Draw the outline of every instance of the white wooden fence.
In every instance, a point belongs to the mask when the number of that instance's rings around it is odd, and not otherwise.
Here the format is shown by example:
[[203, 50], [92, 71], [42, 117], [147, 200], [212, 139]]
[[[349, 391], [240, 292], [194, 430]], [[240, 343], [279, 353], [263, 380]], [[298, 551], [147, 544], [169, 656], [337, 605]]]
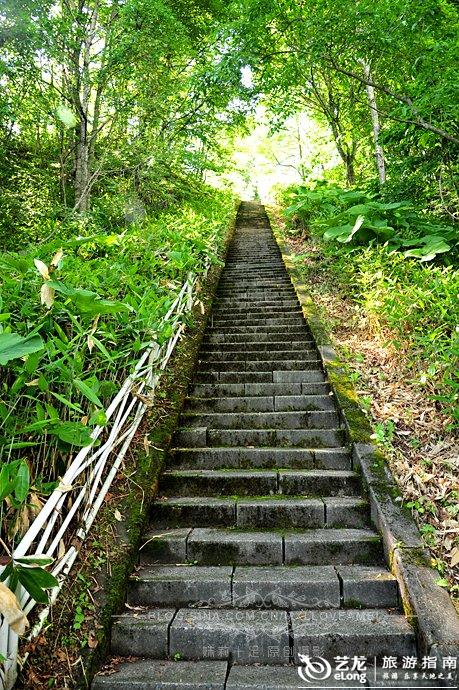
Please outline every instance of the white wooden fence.
[[[56, 558], [50, 572], [58, 578], [60, 585], [50, 592], [50, 604], [39, 611], [36, 622], [28, 636], [30, 640], [38, 635], [49, 614], [50, 606], [55, 600], [78, 555], [79, 551], [117, 473], [154, 393], [161, 373], [165, 368], [184, 327], [182, 316], [192, 310], [197, 277], [190, 273], [188, 278], [162, 322], [172, 325], [172, 334], [169, 340], [160, 347], [155, 341], [145, 350], [132, 373], [128, 376], [106, 411], [107, 423], [104, 427], [96, 426], [92, 433], [93, 443], [81, 449], [71, 463], [59, 485], [50, 496], [14, 551], [14, 557], [19, 558], [28, 555], [43, 554]], [[0, 628], [0, 654], [6, 659], [0, 667], [0, 690], [10, 690], [16, 681], [18, 664], [22, 664], [26, 659], [18, 659], [18, 637], [4, 620]], [[16, 593], [23, 609], [27, 615], [37, 604], [20, 585]], [[100, 437], [104, 439], [96, 449], [93, 444]]]

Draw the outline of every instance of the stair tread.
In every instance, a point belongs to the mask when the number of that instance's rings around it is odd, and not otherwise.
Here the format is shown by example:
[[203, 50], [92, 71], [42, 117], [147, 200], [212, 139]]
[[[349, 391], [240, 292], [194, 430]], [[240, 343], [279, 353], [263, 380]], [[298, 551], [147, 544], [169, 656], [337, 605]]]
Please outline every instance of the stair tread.
[[115, 672], [111, 671], [106, 675], [100, 674], [96, 676], [92, 684], [93, 690], [131, 690], [135, 688], [139, 690], [188, 690], [220, 690], [224, 687], [228, 666], [226, 661], [203, 660], [199, 661], [174, 661], [158, 659], [150, 659], [146, 660], [133, 660], [117, 665]]

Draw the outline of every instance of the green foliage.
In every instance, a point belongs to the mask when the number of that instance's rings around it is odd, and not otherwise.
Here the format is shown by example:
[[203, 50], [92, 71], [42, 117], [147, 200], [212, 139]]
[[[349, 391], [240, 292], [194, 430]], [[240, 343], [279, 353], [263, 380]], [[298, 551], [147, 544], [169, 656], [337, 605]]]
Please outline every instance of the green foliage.
[[361, 190], [347, 190], [324, 183], [319, 183], [312, 189], [303, 186], [294, 188], [291, 192], [293, 203], [285, 210], [287, 217], [299, 220], [303, 225], [307, 225], [326, 240], [335, 240], [343, 244], [365, 245], [371, 243], [385, 243], [391, 251], [401, 251], [404, 258], [414, 258], [424, 262], [434, 260], [439, 254], [456, 253], [459, 241], [459, 237], [455, 228], [438, 223], [415, 211], [410, 201], [384, 202], [376, 199], [374, 195]]
[[[304, 187], [287, 190], [281, 195], [285, 203], [291, 203], [286, 211], [290, 224], [287, 232], [292, 236], [304, 233], [305, 224], [313, 230], [334, 274], [366, 312], [393, 333], [393, 344], [402, 351], [418, 385], [427, 388], [429, 393], [452, 419], [454, 425], [459, 426], [459, 382], [457, 365], [459, 354], [459, 329], [457, 321], [457, 297], [459, 293], [459, 272], [457, 268], [457, 237], [455, 229], [438, 225], [405, 203], [382, 203], [363, 192], [343, 190], [337, 187], [320, 184], [312, 190]], [[365, 212], [374, 227], [375, 214], [384, 222], [382, 239], [377, 233], [359, 236], [357, 231], [350, 241], [328, 241], [330, 227], [346, 218], [354, 221]], [[380, 442], [389, 442], [393, 430], [385, 425], [379, 425], [374, 432]], [[351, 237], [352, 227], [350, 222], [341, 239]], [[447, 238], [451, 249], [444, 251], [443, 238]], [[305, 257], [300, 254], [296, 259], [300, 269]], [[437, 235], [425, 235], [429, 230]]]
[[4, 581], [8, 580], [8, 587], [14, 592], [19, 584], [25, 589], [37, 603], [48, 604], [48, 590], [58, 586], [58, 580], [44, 568], [52, 563], [53, 559], [45, 556], [35, 555], [14, 559], [9, 561], [0, 575], [0, 581]]
[[1, 513], [4, 537], [20, 536], [26, 524], [17, 517], [33, 495], [46, 495], [52, 485], [65, 471], [71, 450], [90, 445], [93, 426], [106, 424], [105, 410], [124, 377], [131, 371], [141, 352], [152, 339], [162, 343], [172, 335], [172, 321], [161, 323], [189, 273], [202, 274], [207, 261], [217, 263], [224, 232], [233, 209], [233, 201], [229, 196], [201, 186], [199, 197], [157, 217], [149, 216], [117, 233], [103, 233], [65, 240], [55, 239], [17, 254], [12, 252], [1, 257], [0, 297], [3, 315], [0, 321], [0, 452], [12, 461], [3, 465], [0, 474], [0, 495], [5, 501]]
[[[457, 38], [459, 15], [457, 4], [451, 0], [426, 0], [421, 3], [404, 3], [399, 0], [361, 0], [357, 3], [322, 0], [312, 3], [293, 0], [247, 0], [242, 3], [235, 0], [231, 5], [233, 22], [227, 33], [228, 49], [225, 57], [236, 66], [251, 65], [254, 85], [246, 96], [253, 100], [256, 96], [268, 106], [274, 126], [280, 127], [288, 117], [304, 111], [318, 123], [327, 125], [349, 186], [369, 181], [376, 171], [372, 115], [379, 113], [379, 141], [386, 166], [387, 201], [416, 199], [420, 205], [457, 219], [459, 211], [457, 184], [459, 140], [457, 124], [459, 117], [458, 81], [455, 74], [459, 54]], [[366, 88], [369, 83], [374, 88], [375, 103], [370, 104]], [[307, 179], [312, 170], [303, 164], [302, 178]], [[321, 160], [324, 171], [330, 166], [330, 159]]]
[[[15, 359], [34, 353], [43, 349], [44, 345], [42, 339], [38, 336], [23, 337], [15, 333], [0, 333], [0, 365], [6, 365], [10, 360]], [[10, 318], [10, 313], [6, 313], [0, 316], [6, 317], [3, 320], [5, 321]]]

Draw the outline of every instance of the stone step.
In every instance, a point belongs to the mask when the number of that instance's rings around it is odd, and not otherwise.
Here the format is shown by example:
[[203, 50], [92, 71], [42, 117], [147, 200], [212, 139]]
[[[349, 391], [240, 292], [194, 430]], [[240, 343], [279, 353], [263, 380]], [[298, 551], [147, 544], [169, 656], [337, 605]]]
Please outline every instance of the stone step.
[[232, 446], [283, 448], [287, 447], [310, 448], [339, 448], [345, 445], [346, 437], [344, 429], [230, 429], [209, 429], [205, 427], [187, 428], [182, 427], [176, 432], [175, 439], [176, 445], [186, 447], [225, 447]]
[[216, 294], [216, 298], [222, 300], [227, 300], [231, 302], [240, 301], [263, 300], [274, 300], [279, 298], [288, 299], [293, 299], [297, 298], [294, 289], [291, 284], [282, 286], [272, 287], [267, 286], [263, 287], [262, 285], [258, 286], [246, 287], [240, 289], [234, 288], [223, 288], [218, 290]]
[[228, 335], [259, 335], [269, 338], [271, 334], [306, 334], [310, 337], [310, 331], [307, 325], [304, 321], [296, 325], [291, 325], [287, 324], [283, 326], [275, 325], [268, 325], [264, 326], [256, 325], [255, 326], [247, 325], [241, 326], [238, 322], [237, 326], [216, 328], [211, 326], [207, 326], [206, 334], [210, 336], [215, 335], [225, 337]]
[[131, 660], [127, 663], [117, 664], [115, 670], [111, 670], [108, 675], [97, 675], [92, 684], [92, 690], [223, 690], [228, 672], [228, 663], [224, 661], [214, 661], [210, 660], [198, 661], [176, 661], [148, 659], [149, 660]]
[[234, 397], [187, 397], [186, 402], [187, 408], [195, 412], [236, 412], [305, 411], [326, 411], [335, 410], [335, 402], [333, 397], [329, 395], [302, 395], [268, 396], [241, 396]]
[[203, 384], [197, 384], [192, 387], [190, 391], [190, 395], [200, 398], [221, 398], [226, 396], [230, 397], [243, 396], [241, 397], [274, 396], [291, 396], [295, 397], [304, 395], [307, 396], [318, 396], [329, 395], [330, 391], [329, 384], [324, 381], [315, 383], [287, 383], [283, 384], [275, 383], [250, 383], [246, 384], [242, 383], [227, 384], [223, 383]]
[[339, 417], [337, 412], [328, 410], [307, 410], [309, 411], [267, 412], [214, 412], [202, 413], [191, 411], [184, 412], [181, 416], [181, 424], [187, 428], [206, 427], [210, 429], [222, 429], [226, 430], [235, 429], [280, 429], [284, 430], [293, 429], [333, 429], [339, 427]]
[[253, 293], [257, 294], [266, 293], [290, 292], [290, 294], [295, 294], [294, 288], [290, 279], [284, 276], [274, 276], [260, 275], [257, 280], [246, 276], [244, 280], [240, 279], [236, 279], [232, 276], [227, 277], [223, 276], [219, 284], [216, 294], [217, 297], [226, 292], [231, 292], [231, 296], [235, 298], [239, 296], [243, 297], [245, 292]]
[[217, 469], [226, 468], [249, 469], [261, 469], [284, 468], [290, 469], [347, 470], [351, 470], [351, 456], [349, 450], [345, 447], [327, 448], [321, 449], [313, 448], [266, 448], [216, 447], [212, 448], [196, 447], [194, 448], [175, 448], [170, 451], [171, 462], [174, 466], [184, 469]]
[[232, 336], [243, 336], [249, 340], [260, 337], [260, 341], [269, 342], [270, 339], [277, 339], [279, 335], [283, 338], [287, 336], [292, 336], [290, 340], [297, 340], [297, 336], [309, 338], [310, 340], [311, 336], [309, 329], [304, 322], [296, 326], [267, 326], [263, 328], [262, 326], [247, 326], [247, 330], [240, 325], [229, 328], [216, 328], [209, 326], [206, 331], [206, 338], [211, 338], [215, 336], [225, 339]]
[[253, 312], [258, 313], [259, 311], [268, 313], [273, 311], [277, 312], [281, 311], [298, 311], [300, 307], [298, 300], [292, 299], [280, 299], [278, 300], [272, 300], [268, 301], [264, 300], [247, 300], [242, 302], [238, 301], [231, 301], [227, 300], [222, 303], [221, 300], [216, 300], [212, 310], [212, 314], [233, 314], [236, 316]]
[[163, 473], [160, 484], [160, 490], [163, 495], [182, 496], [207, 496], [236, 495], [241, 496], [279, 494], [278, 475], [277, 471], [245, 470], [208, 470], [170, 470]]
[[203, 340], [201, 345], [205, 348], [218, 348], [235, 350], [246, 349], [251, 350], [258, 349], [262, 350], [277, 349], [283, 349], [286, 343], [291, 344], [294, 349], [306, 347], [315, 348], [315, 342], [306, 334], [304, 336], [297, 334], [293, 339], [291, 334], [259, 334], [219, 334], [207, 335]]
[[271, 276], [276, 274], [281, 275], [285, 275], [285, 270], [281, 259], [279, 255], [266, 254], [266, 244], [263, 248], [263, 254], [260, 253], [261, 244], [251, 252], [249, 248], [245, 245], [238, 250], [239, 258], [234, 254], [229, 253], [226, 269], [224, 273], [225, 276], [240, 275], [245, 275], [252, 278], [254, 269], [258, 269], [261, 275]]
[[231, 321], [238, 320], [242, 321], [261, 318], [268, 318], [272, 316], [284, 315], [301, 314], [301, 310], [298, 304], [287, 307], [279, 306], [274, 307], [270, 306], [266, 306], [254, 307], [249, 305], [243, 309], [238, 310], [230, 309], [223, 307], [213, 309], [211, 317], [212, 321], [219, 320], [229, 320]]
[[214, 470], [210, 469], [200, 470], [174, 470], [163, 472], [160, 485], [162, 494], [176, 496], [213, 496], [230, 495], [239, 496], [260, 495], [325, 496], [357, 496], [361, 491], [360, 476], [354, 472], [334, 470], [265, 470]]
[[195, 375], [195, 383], [211, 383], [215, 382], [228, 383], [298, 383], [325, 382], [325, 376], [321, 370], [313, 369], [308, 369], [283, 371], [278, 369], [267, 371], [210, 371], [198, 371]]
[[128, 602], [130, 606], [184, 607], [209, 606], [265, 609], [269, 608], [291, 610], [333, 608], [396, 608], [398, 604], [398, 594], [397, 581], [391, 573], [383, 568], [359, 566], [236, 566], [195, 566], [152, 565], [141, 567], [131, 576], [128, 589]]
[[[115, 618], [112, 630], [112, 653], [119, 655], [130, 655], [154, 658], [164, 658], [178, 656], [185, 660], [203, 660], [206, 656], [206, 649], [214, 649], [214, 659], [227, 660], [243, 663], [287, 664], [291, 658], [291, 641], [295, 661], [303, 650], [314, 648], [315, 654], [327, 658], [335, 656], [361, 656], [381, 658], [385, 656], [416, 656], [415, 633], [404, 617], [379, 609], [368, 609], [360, 611], [327, 609], [323, 610], [310, 609], [288, 612], [274, 609], [268, 611], [249, 609], [242, 611], [231, 609], [167, 609], [163, 608], [125, 614]], [[280, 654], [273, 656], [272, 649], [275, 644]], [[291, 634], [289, 630], [289, 620], [291, 620]]]
[[300, 362], [308, 362], [312, 361], [318, 364], [321, 362], [318, 352], [315, 348], [307, 348], [303, 344], [301, 348], [293, 348], [287, 347], [284, 343], [284, 349], [273, 348], [267, 351], [259, 349], [252, 350], [248, 349], [240, 350], [233, 350], [220, 347], [204, 347], [200, 350], [199, 361], [207, 366], [207, 363], [217, 363], [261, 362], [265, 363], [277, 362], [281, 362], [283, 367], [284, 362], [289, 362], [293, 360], [300, 360]]
[[373, 609], [365, 609], [357, 612], [350, 610], [330, 611], [328, 616], [319, 611], [293, 611], [290, 615], [292, 628], [295, 662], [299, 653], [304, 653], [304, 649], [315, 649], [315, 655], [325, 657], [362, 655], [370, 658], [388, 656], [402, 657], [407, 656], [416, 656], [417, 651], [414, 632], [404, 616], [383, 610]]
[[292, 342], [291, 336], [285, 336], [283, 340], [277, 341], [269, 340], [265, 342], [256, 342], [256, 340], [247, 342], [226, 342], [225, 340], [217, 341], [203, 340], [201, 347], [200, 353], [207, 356], [214, 353], [241, 354], [249, 354], [279, 351], [285, 352], [300, 351], [312, 352], [317, 353], [317, 349], [313, 341], [306, 339]]
[[[339, 668], [332, 662], [332, 674], [324, 680], [311, 680], [307, 686], [299, 678], [297, 664], [273, 666], [269, 665], [244, 665], [234, 664], [230, 668], [225, 690], [296, 690], [300, 687], [310, 687], [314, 690], [322, 688], [342, 688], [347, 690], [351, 687], [356, 688], [383, 688], [387, 690], [391, 688], [405, 689], [422, 688], [440, 688], [439, 680], [421, 677], [427, 673], [418, 667], [417, 676], [418, 680], [414, 680], [413, 671], [395, 671], [378, 666], [374, 670], [373, 659], [369, 659], [366, 667], [367, 671], [362, 674], [358, 672], [342, 671], [343, 665]], [[346, 677], [353, 674], [366, 676], [366, 682], [355, 679], [351, 681]], [[346, 667], [352, 669], [352, 662]], [[405, 673], [412, 674], [405, 679]], [[397, 677], [392, 679], [394, 672]]]
[[229, 255], [232, 259], [227, 262], [227, 266], [224, 273], [226, 275], [239, 272], [246, 272], [251, 276], [251, 269], [255, 266], [259, 266], [261, 270], [267, 270], [269, 276], [269, 270], [274, 269], [285, 272], [281, 258], [278, 251], [274, 245], [269, 246], [269, 240], [267, 235], [264, 236], [260, 235], [258, 242], [251, 247], [247, 242], [246, 237], [239, 247], [236, 247], [234, 252], [229, 247]]
[[[177, 537], [174, 543], [175, 553], [186, 548], [187, 561], [210, 565], [313, 565], [333, 564], [337, 565], [378, 564], [382, 561], [381, 537], [369, 529], [317, 529], [305, 531], [296, 530], [274, 531], [235, 530], [212, 528], [196, 528], [183, 538], [180, 544]], [[160, 560], [158, 554], [162, 553], [168, 558], [171, 554], [164, 554], [164, 547], [156, 548], [155, 539], [149, 543], [149, 550], [144, 551], [144, 559], [150, 562]]]
[[289, 290], [291, 292], [294, 290], [290, 279], [279, 273], [270, 275], [265, 272], [259, 272], [257, 278], [251, 279], [250, 276], [233, 274], [223, 279], [219, 285], [217, 295], [221, 295], [225, 293], [230, 293], [232, 297], [242, 293], [251, 291], [255, 292], [266, 291], [280, 292]]
[[263, 326], [263, 327], [276, 325], [281, 326], [296, 326], [304, 324], [304, 318], [301, 312], [293, 312], [288, 314], [281, 314], [278, 316], [251, 316], [247, 319], [233, 318], [223, 319], [225, 318], [211, 318], [210, 322], [213, 327], [226, 328], [241, 327], [241, 322], [250, 326]]
[[[240, 663], [252, 663], [263, 660], [267, 663], [288, 663], [291, 655], [287, 612], [279, 610], [266, 611], [225, 609], [182, 609], [164, 608], [125, 614], [115, 618], [112, 630], [112, 654], [124, 656], [129, 655], [160, 659], [171, 658], [178, 654], [181, 660], [201, 660], [208, 656], [206, 649], [213, 648], [215, 659], [234, 660]], [[267, 639], [280, 645], [282, 652], [277, 660], [268, 659]], [[251, 658], [250, 653], [256, 645], [260, 651], [258, 659]]]
[[264, 372], [277, 371], [287, 372], [292, 371], [315, 370], [320, 371], [321, 359], [317, 356], [310, 356], [307, 360], [306, 358], [298, 359], [297, 358], [288, 360], [284, 359], [276, 359], [269, 353], [265, 354], [271, 359], [258, 358], [254, 360], [234, 361], [230, 360], [204, 359], [199, 361], [199, 365], [198, 372], [208, 372], [212, 373], [229, 372], [256, 372], [260, 370]]
[[260, 528], [295, 528], [310, 529], [319, 527], [364, 528], [369, 524], [369, 507], [366, 501], [357, 497], [332, 497], [310, 498], [283, 496], [253, 496], [245, 498], [196, 496], [159, 497], [151, 507], [150, 516], [152, 523], [157, 527], [209, 527], [213, 526], [236, 527], [247, 529]]
[[[246, 665], [234, 664], [230, 668], [225, 690], [296, 690], [305, 682], [300, 680], [298, 673], [298, 666], [292, 664], [275, 666], [271, 665]], [[321, 687], [327, 688], [326, 681], [323, 686], [319, 680], [310, 686], [315, 690]], [[333, 687], [341, 687], [338, 681], [333, 680]], [[348, 687], [349, 681], [342, 685], [343, 688]], [[277, 652], [277, 648], [273, 647], [272, 653]], [[114, 690], [118, 686], [113, 686]], [[142, 686], [141, 690], [145, 690]]]
[[299, 308], [298, 300], [294, 298], [287, 298], [281, 295], [281, 299], [250, 299], [215, 298], [213, 310], [223, 310], [229, 313], [233, 312], [238, 313], [242, 311], [245, 311], [249, 308], [285, 308], [294, 307]]

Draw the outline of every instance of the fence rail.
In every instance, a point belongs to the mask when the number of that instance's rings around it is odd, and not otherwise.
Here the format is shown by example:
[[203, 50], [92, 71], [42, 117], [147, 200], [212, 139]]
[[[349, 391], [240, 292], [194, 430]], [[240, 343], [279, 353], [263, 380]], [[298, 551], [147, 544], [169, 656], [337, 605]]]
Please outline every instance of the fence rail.
[[[172, 325], [172, 335], [162, 346], [154, 342], [146, 349], [132, 372], [126, 379], [106, 411], [107, 425], [95, 427], [92, 433], [92, 443], [78, 452], [71, 463], [58, 486], [49, 497], [23, 537], [14, 550], [14, 559], [39, 553], [55, 558], [51, 572], [58, 578], [59, 586], [50, 591], [50, 604], [40, 610], [35, 624], [29, 634], [28, 639], [36, 637], [42, 628], [49, 614], [50, 607], [55, 601], [78, 555], [80, 549], [119, 469], [147, 408], [152, 403], [161, 372], [165, 369], [184, 327], [182, 317], [192, 310], [198, 277], [190, 273], [162, 322]], [[0, 627], [0, 654], [5, 660], [0, 668], [0, 690], [11, 690], [16, 682], [18, 663], [23, 663], [25, 659], [18, 660], [18, 637], [4, 619]], [[27, 615], [37, 604], [20, 585], [16, 593], [21, 606]], [[101, 444], [95, 449], [95, 444], [99, 439]], [[210, 269], [208, 261], [204, 274]]]

